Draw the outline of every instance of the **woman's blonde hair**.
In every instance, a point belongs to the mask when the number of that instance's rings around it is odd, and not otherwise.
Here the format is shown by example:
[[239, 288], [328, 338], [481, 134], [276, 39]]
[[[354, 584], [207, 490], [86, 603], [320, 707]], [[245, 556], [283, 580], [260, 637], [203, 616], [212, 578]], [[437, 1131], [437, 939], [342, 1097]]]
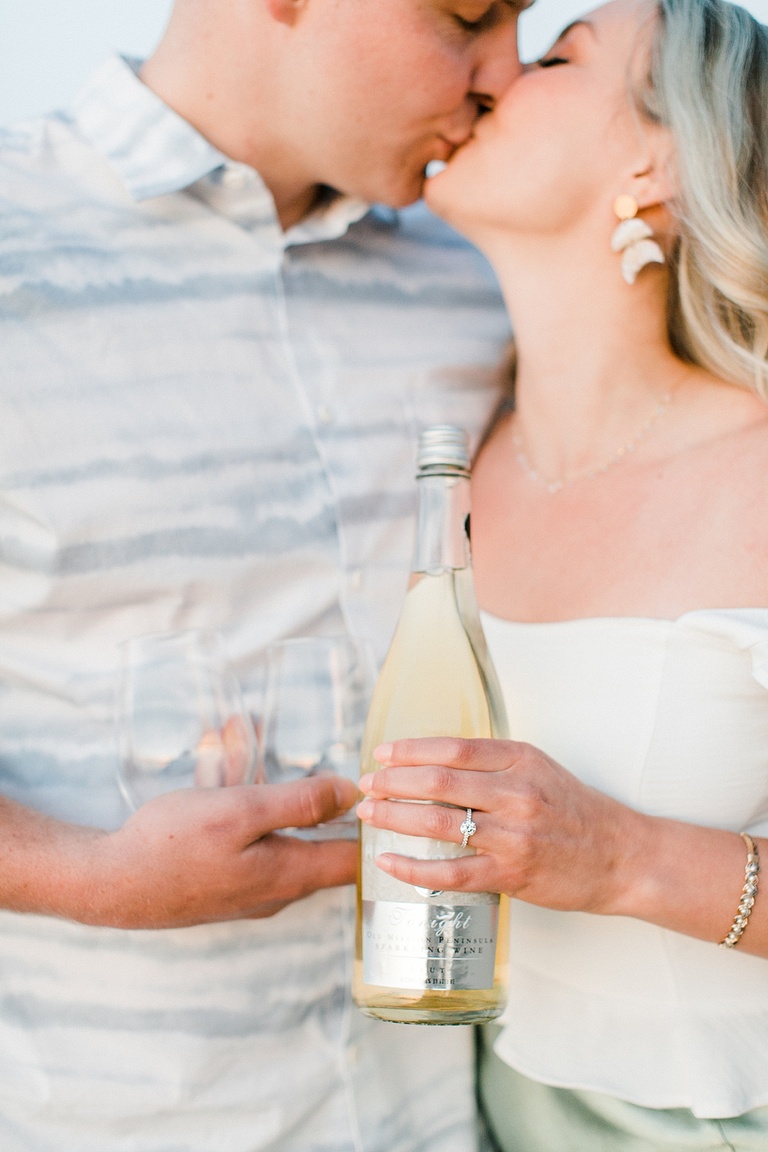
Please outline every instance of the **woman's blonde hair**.
[[677, 218], [678, 235], [671, 257], [669, 333], [677, 355], [731, 382], [752, 388], [768, 400], [768, 30], [741, 8], [725, 0], [660, 0], [649, 74], [638, 97], [641, 113], [670, 129], [675, 145], [678, 194], [672, 208]]

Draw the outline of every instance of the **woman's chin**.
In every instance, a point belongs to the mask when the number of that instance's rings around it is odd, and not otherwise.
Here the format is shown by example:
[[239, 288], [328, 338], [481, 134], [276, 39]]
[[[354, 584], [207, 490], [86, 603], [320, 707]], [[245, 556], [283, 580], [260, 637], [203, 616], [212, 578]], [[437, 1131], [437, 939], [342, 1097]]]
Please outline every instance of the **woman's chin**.
[[439, 173], [427, 179], [424, 189], [424, 198], [431, 211], [453, 225], [458, 226], [457, 217], [461, 215], [461, 206], [460, 199], [455, 193], [451, 176], [450, 163]]
[[424, 197], [428, 206], [432, 212], [473, 242], [477, 243], [476, 231], [478, 223], [478, 215], [459, 193], [450, 183], [441, 184], [442, 178], [450, 173], [446, 172], [432, 178], [426, 182]]

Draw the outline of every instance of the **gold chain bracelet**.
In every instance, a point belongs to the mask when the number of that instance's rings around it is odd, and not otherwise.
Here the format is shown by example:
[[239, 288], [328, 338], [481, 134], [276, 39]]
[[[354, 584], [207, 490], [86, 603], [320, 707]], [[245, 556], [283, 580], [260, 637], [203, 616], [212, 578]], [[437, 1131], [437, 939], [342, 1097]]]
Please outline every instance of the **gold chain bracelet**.
[[756, 898], [760, 868], [758, 848], [753, 838], [746, 832], [739, 833], [747, 846], [747, 861], [745, 871], [745, 881], [737, 913], [728, 934], [720, 943], [720, 947], [733, 948], [738, 944], [747, 926]]

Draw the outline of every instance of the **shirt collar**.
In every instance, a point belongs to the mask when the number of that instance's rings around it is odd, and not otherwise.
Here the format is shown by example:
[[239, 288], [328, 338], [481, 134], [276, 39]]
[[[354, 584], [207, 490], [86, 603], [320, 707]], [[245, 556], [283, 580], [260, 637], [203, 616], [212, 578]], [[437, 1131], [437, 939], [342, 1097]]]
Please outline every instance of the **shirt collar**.
[[91, 145], [105, 157], [117, 172], [131, 196], [138, 201], [180, 191], [225, 163], [225, 157], [138, 79], [139, 62], [113, 56], [99, 68], [75, 100], [71, 110], [78, 128]]
[[[114, 55], [98, 69], [72, 104], [71, 114], [82, 135], [114, 168], [131, 196], [140, 201], [181, 191], [221, 170], [245, 167], [231, 161], [206, 140], [195, 128], [170, 108], [138, 78], [140, 62]], [[360, 200], [329, 192], [311, 214], [284, 234], [285, 245], [310, 243], [340, 237], [369, 211], [370, 206]], [[263, 186], [258, 173], [253, 174]]]
[[293, 245], [303, 244], [338, 238], [344, 235], [352, 224], [363, 218], [371, 210], [371, 206], [363, 200], [345, 196], [328, 189], [312, 212], [286, 232], [286, 242]]

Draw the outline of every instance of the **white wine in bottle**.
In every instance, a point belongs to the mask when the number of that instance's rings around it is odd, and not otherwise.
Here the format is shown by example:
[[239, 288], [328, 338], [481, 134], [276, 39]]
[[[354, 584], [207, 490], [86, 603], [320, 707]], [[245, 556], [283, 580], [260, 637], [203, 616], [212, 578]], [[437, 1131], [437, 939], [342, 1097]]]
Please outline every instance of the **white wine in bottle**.
[[[507, 723], [501, 692], [485, 644], [475, 598], [469, 550], [469, 460], [466, 434], [459, 428], [443, 424], [426, 430], [419, 441], [419, 516], [413, 572], [396, 632], [376, 686], [366, 726], [361, 764], [363, 774], [380, 769], [372, 754], [378, 744], [412, 736], [507, 737]], [[354, 998], [363, 1013], [396, 1023], [463, 1024], [488, 1021], [502, 1014], [506, 993], [508, 901], [497, 894], [430, 891], [398, 881], [377, 867], [374, 860], [385, 851], [420, 859], [450, 859], [474, 854], [473, 848], [460, 846], [464, 809], [456, 809], [456, 843], [444, 842], [362, 826]]]

